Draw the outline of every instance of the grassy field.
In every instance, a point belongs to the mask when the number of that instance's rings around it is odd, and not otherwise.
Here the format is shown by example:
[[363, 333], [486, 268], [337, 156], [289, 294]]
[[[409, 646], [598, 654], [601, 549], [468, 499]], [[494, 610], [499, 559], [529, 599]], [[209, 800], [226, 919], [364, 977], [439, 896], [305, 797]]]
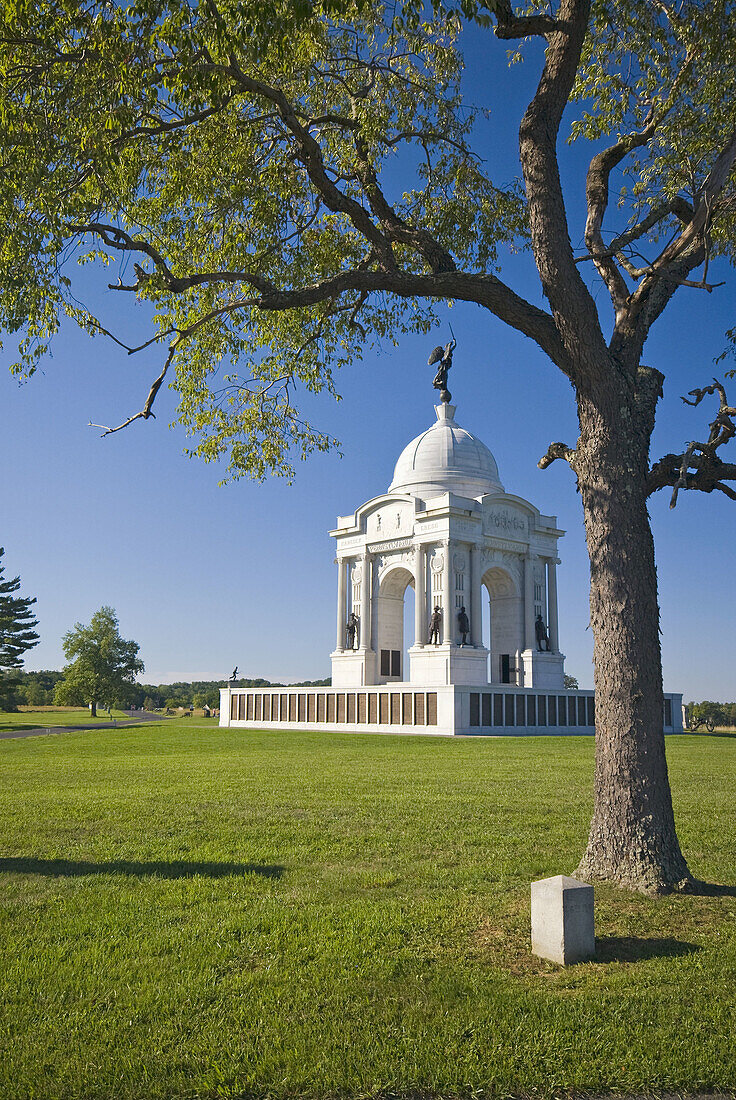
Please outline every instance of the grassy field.
[[[736, 1087], [736, 891], [655, 899], [596, 889], [597, 961], [565, 969], [534, 959], [529, 952], [529, 882], [573, 869], [584, 845], [591, 808], [592, 738], [459, 739], [233, 731], [176, 723], [1, 742], [0, 794], [0, 1094], [4, 1100], [163, 1100], [226, 1097], [554, 1097], [573, 1091], [703, 1091]], [[736, 738], [698, 735], [667, 739], [679, 834], [693, 873], [712, 883], [736, 883]]]
[[[98, 707], [98, 719], [91, 719], [89, 709], [83, 708], [49, 706], [36, 708], [24, 707], [15, 712], [0, 712], [0, 731], [34, 729], [41, 727], [59, 727], [98, 724], [102, 727], [110, 724], [111, 720], [106, 710]], [[113, 708], [113, 720], [130, 717], [126, 712]]]

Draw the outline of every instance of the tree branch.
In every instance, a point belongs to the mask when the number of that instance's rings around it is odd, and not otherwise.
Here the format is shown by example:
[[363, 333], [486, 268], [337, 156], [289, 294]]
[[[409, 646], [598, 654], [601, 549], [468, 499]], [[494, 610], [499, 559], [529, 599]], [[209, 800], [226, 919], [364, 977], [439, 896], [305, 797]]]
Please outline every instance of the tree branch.
[[497, 17], [496, 36], [500, 39], [505, 40], [523, 38], [533, 36], [547, 36], [558, 28], [558, 22], [550, 16], [542, 14], [527, 16], [518, 16], [512, 10], [510, 0], [496, 0], [493, 9]]
[[115, 427], [96, 424], [90, 421], [88, 425], [103, 429], [102, 437], [112, 434], [125, 428], [138, 419], [144, 419], [155, 418], [152, 407], [156, 397], [169, 369], [179, 341], [175, 340], [172, 344], [160, 374], [151, 385], [147, 398], [142, 409]]
[[549, 446], [547, 451], [537, 464], [539, 468], [543, 470], [547, 468], [556, 460], [561, 459], [567, 462], [574, 471], [574, 461], [576, 454], [576, 450], [561, 442], [553, 442]]
[[718, 208], [718, 199], [727, 185], [736, 160], [736, 129], [734, 129], [720, 153], [697, 196], [692, 218], [677, 236], [650, 266], [647, 274], [631, 297], [628, 318], [629, 326], [636, 320], [638, 344], [642, 346], [649, 329], [683, 280], [706, 259], [708, 234], [713, 216]]
[[399, 217], [393, 208], [387, 201], [379, 185], [375, 171], [370, 161], [368, 146], [359, 133], [355, 140], [355, 145], [357, 160], [357, 175], [369, 202], [372, 211], [379, 220], [387, 238], [393, 242], [402, 243], [412, 246], [427, 262], [433, 272], [437, 274], [456, 270], [456, 265], [450, 253], [425, 229], [412, 226]]
[[678, 195], [671, 203], [663, 203], [651, 208], [649, 214], [630, 228], [611, 240], [603, 252], [593, 254], [589, 252], [575, 259], [577, 264], [600, 258], [606, 259], [616, 257], [626, 270], [635, 270], [622, 253], [623, 249], [644, 235], [672, 213], [676, 214], [684, 225], [691, 220], [693, 212], [687, 201]]
[[585, 231], [585, 242], [596, 266], [608, 289], [618, 319], [627, 306], [629, 299], [628, 287], [613, 259], [616, 250], [611, 246], [606, 250], [602, 236], [602, 224], [609, 200], [609, 182], [611, 171], [635, 149], [647, 144], [656, 131], [657, 127], [670, 111], [674, 103], [678, 87], [691, 66], [695, 56], [695, 51], [689, 51], [674, 81], [666, 100], [658, 109], [652, 106], [641, 130], [622, 137], [614, 144], [593, 157], [589, 166], [586, 182], [586, 195], [588, 210]]
[[606, 250], [607, 255], [620, 253], [622, 249], [645, 234], [670, 214], [675, 214], [684, 226], [692, 220], [693, 210], [686, 200], [680, 196], [676, 196], [671, 202], [661, 204], [651, 209], [649, 214], [641, 221], [612, 240]]
[[609, 360], [600, 326], [595, 303], [577, 268], [570, 240], [557, 156], [556, 144], [560, 123], [574, 84], [590, 12], [590, 0], [561, 0], [558, 19], [548, 37], [545, 65], [535, 94], [522, 120], [519, 134], [521, 159], [527, 195], [532, 248], [544, 291], [551, 305], [553, 316], [565, 346], [574, 350], [581, 365], [574, 379], [577, 384], [586, 385], [586, 374]]
[[369, 241], [381, 263], [388, 270], [396, 269], [396, 263], [389, 243], [360, 203], [343, 193], [330, 177], [326, 169], [319, 144], [309, 131], [308, 124], [302, 123], [296, 110], [283, 91], [247, 75], [240, 67], [232, 52], [227, 65], [209, 64], [202, 66], [207, 70], [226, 75], [242, 90], [273, 103], [286, 127], [296, 142], [298, 158], [304, 166], [312, 184], [326, 206], [333, 212], [345, 214], [357, 230]]
[[719, 394], [719, 412], [709, 426], [709, 437], [707, 443], [691, 442], [681, 455], [668, 454], [650, 468], [648, 483], [648, 495], [668, 485], [674, 487], [669, 508], [675, 508], [680, 489], [712, 492], [715, 488], [736, 501], [736, 491], [724, 482], [731, 480], [736, 481], [736, 464], [724, 463], [716, 454], [717, 449], [730, 441], [736, 434], [736, 425], [732, 419], [736, 414], [736, 407], [729, 406], [724, 386], [715, 378], [712, 385], [690, 391], [691, 401], [686, 397], [680, 398], [687, 404], [695, 407], [708, 395]]

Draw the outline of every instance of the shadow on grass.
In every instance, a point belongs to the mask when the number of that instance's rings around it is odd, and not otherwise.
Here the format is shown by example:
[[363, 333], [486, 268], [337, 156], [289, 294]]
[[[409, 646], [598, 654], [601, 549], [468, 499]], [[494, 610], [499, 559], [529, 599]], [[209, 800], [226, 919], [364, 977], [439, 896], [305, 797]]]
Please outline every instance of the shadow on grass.
[[687, 895], [692, 896], [697, 896], [712, 897], [723, 896], [736, 897], [736, 885], [720, 884], [706, 882], [699, 880], [693, 880], [683, 892]]
[[142, 877], [156, 877], [164, 879], [178, 879], [199, 876], [215, 878], [234, 876], [256, 875], [274, 879], [282, 878], [284, 866], [222, 862], [162, 861], [141, 862], [121, 860], [97, 863], [86, 861], [73, 861], [61, 859], [42, 859], [26, 857], [0, 857], [0, 873], [20, 873], [44, 875], [54, 877], [71, 877], [98, 874], [115, 874]]
[[611, 937], [596, 937], [596, 962], [630, 962], [663, 957], [681, 957], [701, 951], [701, 946], [670, 937], [661, 938]]

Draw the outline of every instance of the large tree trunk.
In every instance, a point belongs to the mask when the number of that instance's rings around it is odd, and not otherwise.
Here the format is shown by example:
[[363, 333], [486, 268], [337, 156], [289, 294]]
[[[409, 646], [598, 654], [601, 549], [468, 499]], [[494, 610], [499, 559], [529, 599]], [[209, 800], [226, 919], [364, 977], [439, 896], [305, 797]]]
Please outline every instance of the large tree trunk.
[[595, 802], [587, 849], [576, 873], [586, 879], [600, 878], [653, 894], [680, 888], [691, 878], [676, 835], [664, 747], [662, 674], [654, 549], [646, 503], [646, 479], [649, 444], [656, 396], [634, 398], [631, 387], [619, 380], [602, 399], [579, 396], [580, 437], [574, 463], [582, 498], [591, 572], [590, 607], [595, 650], [596, 735]]
[[89, 702], [90, 717], [97, 718], [97, 708], [96, 701]]

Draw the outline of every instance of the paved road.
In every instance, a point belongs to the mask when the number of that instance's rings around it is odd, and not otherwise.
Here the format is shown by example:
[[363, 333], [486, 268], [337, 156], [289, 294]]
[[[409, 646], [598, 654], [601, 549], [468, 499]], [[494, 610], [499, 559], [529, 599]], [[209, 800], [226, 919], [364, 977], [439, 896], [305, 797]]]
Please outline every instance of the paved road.
[[17, 738], [64, 733], [67, 732], [106, 729], [140, 725], [147, 721], [164, 721], [164, 716], [147, 712], [135, 712], [136, 717], [131, 719], [115, 719], [106, 724], [99, 722], [87, 725], [41, 727], [32, 729], [21, 729], [0, 731], [0, 739]]

